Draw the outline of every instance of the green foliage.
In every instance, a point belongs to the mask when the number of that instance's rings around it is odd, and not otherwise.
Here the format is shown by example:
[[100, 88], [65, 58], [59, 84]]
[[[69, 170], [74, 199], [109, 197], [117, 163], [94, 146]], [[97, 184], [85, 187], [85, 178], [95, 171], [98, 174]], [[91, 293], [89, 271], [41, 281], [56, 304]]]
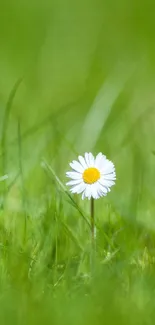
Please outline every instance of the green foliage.
[[[99, 0], [59, 1], [14, 0], [0, 2], [0, 240], [0, 324], [73, 324], [77, 325], [126, 324], [153, 325], [155, 320], [154, 296], [155, 278], [155, 198], [154, 180], [155, 160], [155, 112], [154, 108], [155, 98], [155, 50], [154, 41], [155, 19], [155, 4], [149, 0], [103, 1]], [[89, 202], [81, 200], [80, 196], [71, 196], [65, 186], [65, 173], [69, 167], [69, 162], [86, 151], [96, 154], [101, 151], [113, 161], [116, 167], [117, 179], [116, 185], [108, 196], [95, 202], [96, 236], [96, 252], [94, 269], [92, 274], [90, 259], [91, 251]], [[1, 176], [7, 174], [9, 178], [1, 182]]]

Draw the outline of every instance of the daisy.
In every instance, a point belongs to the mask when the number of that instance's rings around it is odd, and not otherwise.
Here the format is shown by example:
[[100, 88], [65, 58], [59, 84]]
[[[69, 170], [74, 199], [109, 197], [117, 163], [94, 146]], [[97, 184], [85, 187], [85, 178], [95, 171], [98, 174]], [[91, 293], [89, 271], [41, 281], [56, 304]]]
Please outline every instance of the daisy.
[[109, 191], [110, 193], [110, 189], [115, 183], [116, 177], [115, 168], [114, 164], [109, 160], [101, 152], [95, 157], [90, 153], [85, 153], [84, 157], [80, 156], [78, 157], [78, 161], [73, 160], [70, 164], [72, 171], [67, 172], [65, 175], [71, 179], [66, 185], [71, 186], [70, 192], [79, 194], [82, 193], [82, 199], [88, 198], [89, 199], [97, 199], [103, 196], [106, 196]]

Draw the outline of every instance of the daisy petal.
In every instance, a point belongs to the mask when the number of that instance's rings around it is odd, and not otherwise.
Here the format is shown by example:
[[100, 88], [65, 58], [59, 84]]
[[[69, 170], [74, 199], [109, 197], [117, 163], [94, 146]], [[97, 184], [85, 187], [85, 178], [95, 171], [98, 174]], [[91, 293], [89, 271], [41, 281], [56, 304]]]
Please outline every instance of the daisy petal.
[[109, 193], [109, 188], [101, 184], [100, 184], [99, 188], [102, 193], [102, 195], [107, 195], [108, 191]]
[[84, 169], [87, 169], [88, 167], [85, 160], [82, 156], [80, 156], [78, 157], [79, 161]]
[[106, 180], [105, 179], [104, 184], [106, 187], [110, 187], [116, 184], [115, 183], [115, 182], [111, 180]]
[[101, 156], [100, 160], [98, 164], [98, 167], [101, 171], [102, 173], [102, 169], [104, 173], [105, 171], [105, 166], [106, 160], [107, 162], [106, 156], [102, 155], [102, 158]]
[[115, 185], [115, 184], [114, 180], [108, 180], [103, 177], [99, 180], [99, 182], [100, 184], [106, 187], [110, 187], [114, 185]]
[[99, 198], [98, 193], [98, 185], [99, 184], [96, 183], [92, 184], [92, 188], [91, 189], [92, 193], [91, 194], [94, 199], [98, 199]]
[[108, 174], [114, 172], [115, 170], [114, 164], [110, 161], [107, 159], [106, 159], [101, 167], [101, 172], [102, 170], [104, 174]]
[[85, 189], [82, 194], [82, 200], [86, 199], [85, 198]]
[[89, 153], [88, 155], [89, 157], [89, 161], [90, 167], [94, 167], [95, 161], [95, 159], [93, 155], [91, 154], [93, 153]]
[[86, 186], [85, 183], [81, 183], [81, 184], [75, 186], [70, 189], [71, 192], [74, 193], [80, 194], [81, 193], [84, 191]]
[[89, 198], [90, 200], [91, 194], [91, 185], [87, 184], [85, 191], [85, 197]]
[[99, 168], [98, 167], [100, 166], [100, 162], [103, 156], [105, 159], [105, 157], [101, 152], [96, 156], [95, 163], [95, 167]]
[[105, 194], [99, 187], [98, 190], [98, 198], [103, 197], [101, 196], [105, 196]]
[[90, 167], [89, 156], [89, 155], [86, 151], [85, 156], [85, 160], [88, 167]]
[[72, 180], [66, 183], [67, 186], [70, 186], [80, 184], [82, 182], [81, 179], [76, 179], [78, 180]]
[[116, 174], [117, 173], [113, 172], [109, 174], [105, 174], [105, 176], [103, 172], [103, 175], [105, 180], [116, 180]]
[[78, 162], [74, 160], [72, 163], [70, 163], [71, 168], [75, 170], [77, 172], [82, 173], [84, 171], [84, 167]]
[[82, 180], [82, 174], [81, 173], [73, 172], [66, 172], [66, 176], [72, 179], [77, 179]]

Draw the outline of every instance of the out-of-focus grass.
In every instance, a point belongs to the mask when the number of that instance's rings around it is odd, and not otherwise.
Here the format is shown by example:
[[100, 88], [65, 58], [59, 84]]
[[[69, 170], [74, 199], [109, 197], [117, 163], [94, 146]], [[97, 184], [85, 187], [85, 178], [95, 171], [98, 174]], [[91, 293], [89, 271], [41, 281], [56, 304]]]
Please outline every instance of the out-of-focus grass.
[[[155, 191], [154, 187], [155, 153], [155, 115], [154, 111], [155, 63], [154, 31], [155, 27], [155, 4], [151, 1], [121, 1], [80, 0], [76, 3], [70, 0], [62, 1], [16, 1], [0, 1], [0, 177], [7, 173], [9, 178], [0, 184], [0, 323], [5, 324], [85, 324], [154, 324], [155, 250]], [[65, 191], [65, 173], [68, 169], [68, 162], [86, 151], [91, 151], [95, 154], [102, 150], [116, 165], [117, 182], [109, 196], [96, 202], [96, 258], [93, 276], [90, 271], [90, 256], [89, 203], [76, 196], [72, 197]]]

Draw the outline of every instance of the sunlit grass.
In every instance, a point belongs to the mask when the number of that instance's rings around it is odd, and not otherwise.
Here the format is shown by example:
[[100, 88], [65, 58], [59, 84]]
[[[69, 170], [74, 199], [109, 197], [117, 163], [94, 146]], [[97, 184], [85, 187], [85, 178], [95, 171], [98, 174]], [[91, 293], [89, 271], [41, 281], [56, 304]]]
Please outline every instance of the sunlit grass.
[[[87, 0], [75, 2], [70, 0], [37, 2], [37, 1], [13, 1], [0, 2], [0, 195], [0, 324], [71, 324], [80, 325], [109, 324], [128, 325], [137, 324], [153, 325], [155, 318], [154, 298], [155, 276], [155, 189], [154, 185], [155, 153], [155, 117], [154, 113], [155, 65], [154, 33], [155, 27], [154, 4], [149, 1], [103, 1]], [[90, 257], [91, 246], [90, 235], [90, 208], [87, 200], [82, 201], [80, 196], [70, 195], [65, 185], [69, 162], [85, 152], [93, 151], [94, 155], [101, 151], [115, 164], [117, 177], [116, 185], [108, 196], [97, 201], [95, 205], [96, 231], [96, 251], [94, 273], [91, 272]]]

